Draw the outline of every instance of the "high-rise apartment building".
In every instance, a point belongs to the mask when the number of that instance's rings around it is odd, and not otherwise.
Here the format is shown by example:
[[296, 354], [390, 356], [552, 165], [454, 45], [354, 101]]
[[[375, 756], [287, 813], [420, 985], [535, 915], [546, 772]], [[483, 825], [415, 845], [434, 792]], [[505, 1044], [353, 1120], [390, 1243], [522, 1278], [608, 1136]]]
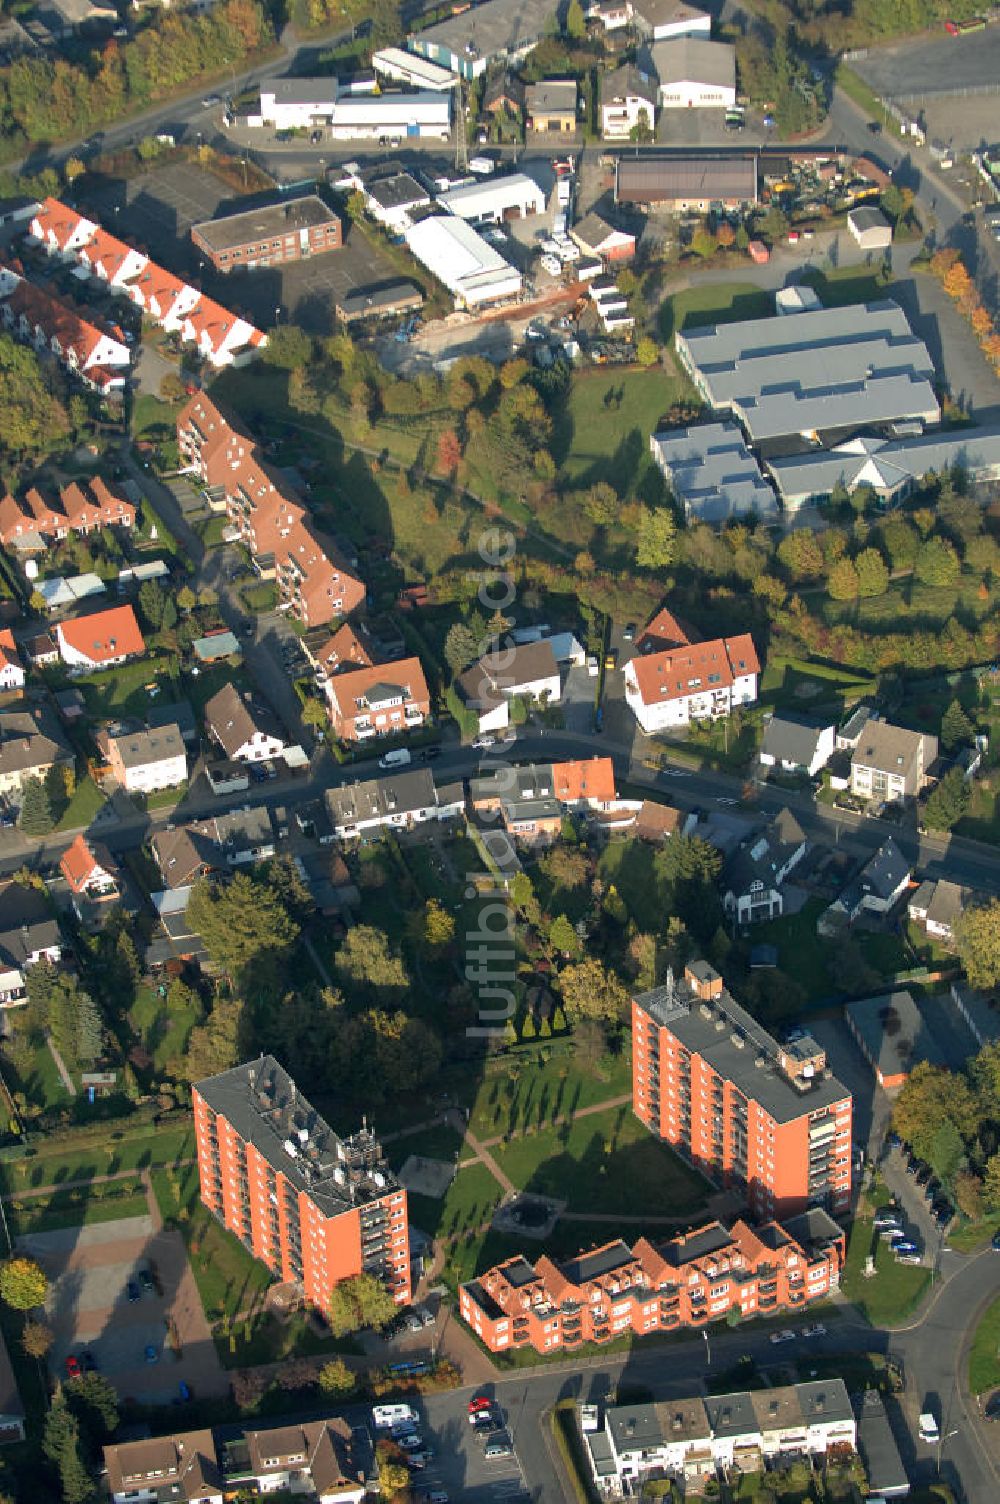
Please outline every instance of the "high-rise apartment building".
[[852, 1099], [848, 1089], [831, 1074], [823, 1048], [805, 1031], [781, 1045], [732, 998], [718, 973], [703, 960], [688, 964], [682, 980], [669, 975], [666, 984], [633, 999], [633, 1109], [649, 1130], [681, 1152], [706, 1174], [725, 1185], [745, 1186], [750, 1207], [759, 1219], [784, 1218], [815, 1205], [835, 1214], [847, 1213], [850, 1204]]
[[367, 1127], [345, 1139], [338, 1136], [297, 1089], [295, 1083], [272, 1056], [261, 1057], [198, 1083], [192, 1090], [201, 1196], [204, 1205], [283, 1281], [299, 1283], [308, 1302], [324, 1310], [335, 1285], [364, 1271], [381, 1279], [399, 1304], [409, 1301], [411, 1290], [406, 1194], [387, 1165], [377, 1138]]

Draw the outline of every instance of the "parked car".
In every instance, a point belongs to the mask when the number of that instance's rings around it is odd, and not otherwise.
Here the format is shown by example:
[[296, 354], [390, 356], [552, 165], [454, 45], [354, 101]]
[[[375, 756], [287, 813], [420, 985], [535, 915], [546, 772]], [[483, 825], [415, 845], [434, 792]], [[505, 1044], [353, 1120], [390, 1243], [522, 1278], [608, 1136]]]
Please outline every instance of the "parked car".
[[156, 1346], [152, 1344], [147, 1344], [144, 1350], [144, 1362], [149, 1365], [156, 1365], [159, 1361], [159, 1352]]
[[509, 1438], [498, 1438], [488, 1442], [484, 1448], [484, 1458], [491, 1459], [507, 1458], [514, 1455], [514, 1448]]
[[922, 1263], [921, 1255], [914, 1253], [896, 1253], [895, 1257], [897, 1263], [904, 1265], [911, 1265], [916, 1266]]
[[477, 1414], [485, 1411], [489, 1411], [492, 1407], [492, 1401], [488, 1396], [482, 1395], [472, 1397], [468, 1403], [468, 1413], [471, 1419]]
[[917, 1244], [911, 1240], [905, 1238], [901, 1238], [893, 1242], [892, 1247], [894, 1253], [897, 1257], [904, 1254], [919, 1254], [919, 1248]]
[[825, 1336], [827, 1330], [824, 1324], [820, 1323], [815, 1323], [803, 1329], [801, 1335], [805, 1338], [815, 1338]]
[[476, 750], [486, 750], [494, 746], [496, 742], [495, 737], [489, 734], [484, 734], [474, 739], [471, 746]]
[[128, 1279], [126, 1286], [126, 1296], [129, 1303], [137, 1303], [140, 1299], [140, 1289], [138, 1283], [133, 1279]]
[[155, 1286], [151, 1272], [147, 1269], [143, 1269], [139, 1271], [139, 1282], [143, 1293], [148, 1295], [155, 1294]]
[[990, 1421], [1000, 1420], [1000, 1390], [997, 1390], [989, 1399], [983, 1408], [982, 1414], [984, 1418]]
[[423, 1441], [421, 1436], [415, 1432], [409, 1432], [397, 1438], [397, 1443], [404, 1451], [411, 1452], [420, 1452], [423, 1448]]
[[940, 1431], [938, 1423], [933, 1413], [928, 1411], [920, 1413], [918, 1427], [920, 1440], [931, 1445], [936, 1445], [940, 1440]]
[[1000, 1231], [999, 1231], [993, 1235], [991, 1242], [992, 1251], [1000, 1252]]
[[81, 1366], [79, 1358], [73, 1354], [69, 1354], [65, 1360], [65, 1368], [67, 1377], [71, 1379], [80, 1376], [81, 1372]]
[[782, 1329], [771, 1334], [770, 1339], [771, 1343], [777, 1345], [795, 1339], [797, 1333], [792, 1329]]

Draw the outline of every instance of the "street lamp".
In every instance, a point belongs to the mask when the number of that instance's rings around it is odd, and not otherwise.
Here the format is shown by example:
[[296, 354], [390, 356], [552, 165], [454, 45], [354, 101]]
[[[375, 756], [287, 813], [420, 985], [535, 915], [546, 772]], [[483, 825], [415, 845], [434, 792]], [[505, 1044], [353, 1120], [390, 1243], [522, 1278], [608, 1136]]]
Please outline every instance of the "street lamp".
[[943, 1434], [938, 1444], [937, 1467], [937, 1474], [940, 1479], [942, 1460], [944, 1447], [947, 1441], [958, 1434], [958, 1428], [949, 1431]]
[[709, 1332], [706, 1327], [702, 1332], [706, 1347], [706, 1360], [707, 1366], [711, 1366], [711, 1349], [710, 1345]]

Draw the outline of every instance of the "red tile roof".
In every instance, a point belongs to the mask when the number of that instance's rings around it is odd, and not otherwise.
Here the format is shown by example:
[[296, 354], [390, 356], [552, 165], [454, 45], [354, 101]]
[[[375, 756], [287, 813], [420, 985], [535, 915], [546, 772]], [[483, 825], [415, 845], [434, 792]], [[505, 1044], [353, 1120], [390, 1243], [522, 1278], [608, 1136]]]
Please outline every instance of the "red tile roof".
[[636, 639], [635, 646], [638, 651], [645, 653], [660, 651], [687, 645], [696, 640], [696, 635], [688, 628], [682, 625], [668, 608], [662, 607], [652, 618]]
[[113, 862], [105, 847], [92, 847], [82, 832], [64, 853], [60, 861], [60, 869], [72, 891], [78, 894], [83, 892], [96, 867], [99, 867], [113, 875]]
[[563, 803], [572, 803], [583, 800], [610, 802], [616, 798], [616, 793], [613, 760], [609, 757], [595, 757], [587, 760], [562, 762], [553, 764], [553, 786], [554, 796]]
[[316, 661], [330, 672], [336, 673], [350, 666], [368, 667], [372, 665], [373, 660], [351, 624], [345, 622], [314, 655]]
[[97, 664], [110, 662], [124, 656], [138, 656], [145, 652], [145, 643], [131, 605], [125, 605], [82, 617], [73, 618], [63, 622], [58, 629], [64, 641], [77, 652]]
[[0, 667], [16, 666], [21, 667], [21, 662], [12, 632], [9, 628], [0, 630]]
[[712, 640], [632, 659], [627, 667], [634, 677], [642, 701], [647, 705], [730, 687], [738, 676], [760, 672], [759, 661], [750, 634], [742, 634], [734, 638]]

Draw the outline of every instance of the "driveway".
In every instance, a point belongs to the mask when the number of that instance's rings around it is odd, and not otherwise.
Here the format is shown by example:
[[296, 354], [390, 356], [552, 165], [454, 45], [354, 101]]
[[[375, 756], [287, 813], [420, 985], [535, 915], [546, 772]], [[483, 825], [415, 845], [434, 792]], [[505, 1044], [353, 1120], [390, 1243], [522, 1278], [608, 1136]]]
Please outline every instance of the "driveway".
[[[98, 1369], [113, 1381], [121, 1396], [145, 1403], [167, 1403], [175, 1397], [182, 1379], [196, 1396], [227, 1394], [230, 1380], [222, 1370], [180, 1235], [158, 1226], [158, 1218], [149, 1215], [25, 1236], [17, 1245], [37, 1259], [52, 1282], [45, 1310], [56, 1337], [48, 1360], [53, 1377], [64, 1376], [66, 1356], [88, 1350]], [[153, 1275], [156, 1290], [131, 1303], [127, 1298], [126, 1285], [143, 1268]], [[148, 1364], [143, 1356], [148, 1345], [155, 1351], [157, 1362]], [[175, 1337], [168, 1345], [168, 1327]]]
[[586, 667], [574, 667], [569, 668], [562, 691], [562, 703], [566, 730], [581, 733], [589, 733], [593, 729], [595, 698], [597, 679], [591, 677]]

